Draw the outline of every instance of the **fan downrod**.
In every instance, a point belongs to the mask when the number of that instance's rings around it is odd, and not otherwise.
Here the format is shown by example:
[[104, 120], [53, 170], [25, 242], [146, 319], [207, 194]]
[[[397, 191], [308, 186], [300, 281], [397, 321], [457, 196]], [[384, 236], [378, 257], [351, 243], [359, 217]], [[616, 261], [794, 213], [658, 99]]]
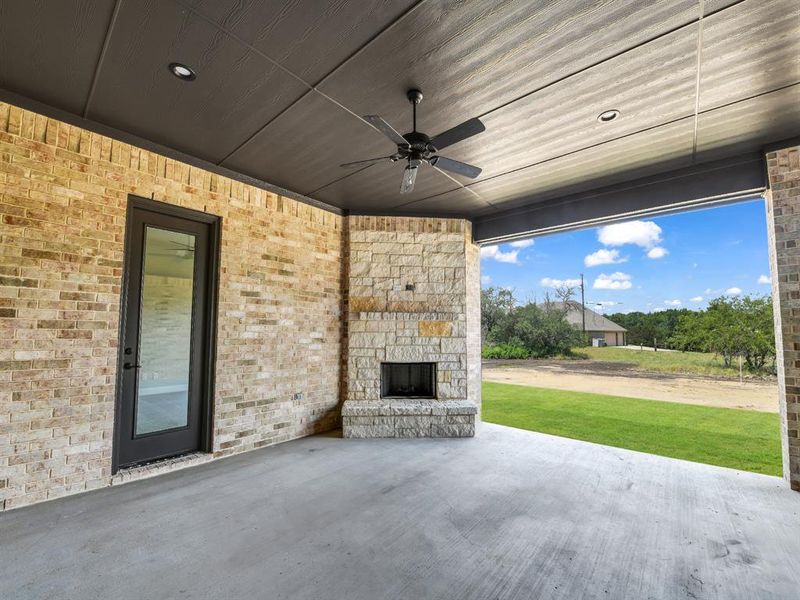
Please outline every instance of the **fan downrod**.
[[[413, 114], [413, 133], [416, 134], [417, 130], [417, 105], [422, 101], [423, 95], [421, 91], [417, 89], [411, 89], [407, 91], [407, 97], [412, 104]], [[413, 147], [413, 142], [409, 141]], [[407, 139], [409, 137], [403, 136]]]

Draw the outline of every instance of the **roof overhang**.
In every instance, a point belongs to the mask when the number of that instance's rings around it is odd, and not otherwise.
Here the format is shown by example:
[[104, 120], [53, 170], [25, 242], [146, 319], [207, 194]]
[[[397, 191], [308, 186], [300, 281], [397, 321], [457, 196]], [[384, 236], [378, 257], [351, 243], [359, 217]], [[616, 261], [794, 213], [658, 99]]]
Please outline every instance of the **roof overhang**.
[[480, 243], [502, 242], [520, 238], [594, 226], [649, 215], [676, 212], [739, 201], [762, 195], [768, 187], [763, 153], [749, 153], [722, 160], [675, 170], [625, 183], [540, 202], [534, 197], [529, 199], [529, 204], [517, 209], [476, 219], [473, 227], [475, 240]]
[[[430, 0], [323, 0], [243, 2], [236, 0], [65, 0], [57, 2], [0, 2], [0, 99], [338, 213], [459, 217], [473, 220], [482, 242], [582, 226], [658, 211], [679, 210], [761, 193], [757, 162], [748, 158], [781, 139], [800, 135], [800, 12], [798, 0], [662, 0], [658, 2], [552, 0], [547, 2]], [[447, 157], [483, 168], [475, 180], [425, 165], [411, 194], [400, 194], [402, 163], [379, 163], [360, 169], [344, 170], [340, 164], [390, 154], [397, 149], [363, 117], [377, 113], [402, 132], [412, 129], [407, 89], [420, 88], [425, 95], [418, 112], [420, 130], [433, 135], [478, 116], [487, 130], [445, 148]], [[180, 81], [166, 67], [176, 61], [195, 68], [196, 80]], [[601, 123], [597, 117], [611, 108], [621, 112], [616, 120]]]

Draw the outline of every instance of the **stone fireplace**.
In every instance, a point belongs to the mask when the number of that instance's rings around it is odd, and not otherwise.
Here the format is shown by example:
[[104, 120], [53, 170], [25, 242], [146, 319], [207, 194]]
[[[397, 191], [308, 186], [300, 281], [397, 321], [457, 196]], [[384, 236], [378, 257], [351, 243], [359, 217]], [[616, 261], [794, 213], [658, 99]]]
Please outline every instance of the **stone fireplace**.
[[342, 413], [344, 437], [461, 437], [474, 435], [480, 400], [480, 356], [479, 249], [472, 241], [471, 223], [457, 219], [350, 216], [348, 220], [349, 250], [347, 333], [347, 391]]

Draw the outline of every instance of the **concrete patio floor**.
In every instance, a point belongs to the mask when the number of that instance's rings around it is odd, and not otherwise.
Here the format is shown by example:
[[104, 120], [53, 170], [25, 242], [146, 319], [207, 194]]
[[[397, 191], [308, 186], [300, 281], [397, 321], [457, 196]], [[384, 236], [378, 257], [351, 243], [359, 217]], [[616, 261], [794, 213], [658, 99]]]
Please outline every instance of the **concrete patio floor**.
[[210, 463], [175, 473], [0, 514], [0, 578], [5, 599], [57, 598], [325, 599], [438, 598], [478, 599], [543, 598], [554, 599], [797, 598], [800, 590], [800, 496], [776, 478], [665, 458], [487, 424], [474, 439], [434, 440], [344, 440], [334, 436], [317, 436]]

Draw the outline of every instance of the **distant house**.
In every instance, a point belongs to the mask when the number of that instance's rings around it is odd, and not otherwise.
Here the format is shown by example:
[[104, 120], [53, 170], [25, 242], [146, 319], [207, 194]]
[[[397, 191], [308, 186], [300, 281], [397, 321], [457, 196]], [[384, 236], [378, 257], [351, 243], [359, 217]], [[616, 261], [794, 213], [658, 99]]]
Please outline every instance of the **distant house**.
[[[613, 322], [602, 315], [593, 311], [588, 308], [584, 308], [585, 320], [585, 324], [588, 340], [593, 345], [602, 345], [593, 341], [596, 340], [603, 340], [607, 346], [623, 346], [627, 344], [626, 336], [627, 330], [623, 327]], [[569, 302], [566, 317], [567, 321], [581, 330], [583, 325], [581, 314], [581, 303]]]

